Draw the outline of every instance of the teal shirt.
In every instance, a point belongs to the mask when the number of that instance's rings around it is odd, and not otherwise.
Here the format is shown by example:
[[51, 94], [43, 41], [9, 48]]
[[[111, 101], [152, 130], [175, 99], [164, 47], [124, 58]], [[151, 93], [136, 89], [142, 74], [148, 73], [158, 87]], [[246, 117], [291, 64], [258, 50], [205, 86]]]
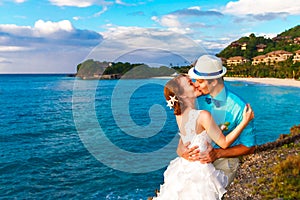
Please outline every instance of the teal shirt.
[[[197, 98], [198, 108], [200, 110], [205, 110], [209, 111], [212, 115], [217, 125], [223, 124], [228, 121], [230, 124], [227, 131], [223, 131], [224, 135], [226, 135], [232, 131], [242, 120], [244, 107], [245, 107], [246, 103], [239, 97], [226, 88], [226, 85], [219, 94], [212, 100], [210, 95], [201, 96]], [[254, 124], [253, 119], [233, 143], [231, 146], [235, 146], [241, 144], [245, 146], [250, 147], [255, 146], [256, 144], [254, 129]], [[214, 148], [219, 148], [219, 146], [213, 143]]]

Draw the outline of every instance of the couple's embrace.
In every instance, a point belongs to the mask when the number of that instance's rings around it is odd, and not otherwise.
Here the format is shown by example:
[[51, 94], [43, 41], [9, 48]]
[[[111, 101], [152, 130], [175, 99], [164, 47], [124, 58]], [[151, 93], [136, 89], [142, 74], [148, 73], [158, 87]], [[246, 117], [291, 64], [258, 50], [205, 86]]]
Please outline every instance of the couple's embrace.
[[[238, 156], [254, 152], [255, 138], [253, 131], [253, 122], [254, 114], [250, 106], [244, 103], [240, 98], [225, 87], [223, 77], [226, 72], [226, 68], [222, 66], [221, 60], [214, 56], [204, 55], [199, 58], [194, 66], [189, 71], [189, 76], [185, 75], [180, 75], [167, 82], [164, 89], [164, 94], [168, 105], [174, 112], [180, 133], [180, 138], [177, 150], [178, 157], [171, 161], [164, 174], [164, 183], [162, 184], [158, 193], [153, 199], [179, 199], [184, 200], [201, 199], [210, 200], [221, 199], [226, 190], [226, 186], [232, 181], [239, 164]], [[191, 78], [196, 80], [194, 83]]]

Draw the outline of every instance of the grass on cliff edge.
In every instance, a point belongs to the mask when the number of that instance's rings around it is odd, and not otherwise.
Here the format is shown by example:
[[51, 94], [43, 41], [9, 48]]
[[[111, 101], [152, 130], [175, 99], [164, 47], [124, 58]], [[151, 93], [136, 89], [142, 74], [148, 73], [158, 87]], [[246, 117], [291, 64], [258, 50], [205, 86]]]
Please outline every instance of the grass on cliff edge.
[[[279, 155], [273, 159], [279, 162], [279, 163], [275, 165], [270, 169], [266, 168], [262, 169], [262, 173], [267, 176], [261, 177], [257, 180], [259, 184], [254, 187], [255, 193], [259, 192], [264, 198], [269, 199], [273, 199], [274, 197], [281, 198], [288, 200], [296, 199], [300, 199], [300, 154], [296, 155], [288, 155], [285, 160], [281, 160]], [[282, 148], [293, 148], [293, 147], [297, 148], [297, 147], [292, 144]], [[273, 175], [271, 177], [267, 175], [269, 172], [273, 172]], [[298, 148], [300, 147], [298, 143]]]
[[[273, 163], [278, 163], [269, 168], [267, 167], [262, 169], [261, 173], [266, 176], [260, 176], [257, 181], [259, 184], [253, 188], [256, 193], [260, 193], [264, 198], [269, 199], [273, 199], [274, 197], [281, 198], [285, 200], [289, 200], [300, 199], [300, 154], [298, 154], [300, 146], [300, 142], [287, 144], [278, 149], [277, 154], [274, 159], [269, 161]], [[300, 134], [300, 125], [296, 126], [293, 126], [290, 131], [292, 135]], [[291, 152], [287, 149], [293, 149], [294, 153]], [[281, 155], [288, 154], [285, 156]], [[268, 175], [272, 174], [272, 176]]]

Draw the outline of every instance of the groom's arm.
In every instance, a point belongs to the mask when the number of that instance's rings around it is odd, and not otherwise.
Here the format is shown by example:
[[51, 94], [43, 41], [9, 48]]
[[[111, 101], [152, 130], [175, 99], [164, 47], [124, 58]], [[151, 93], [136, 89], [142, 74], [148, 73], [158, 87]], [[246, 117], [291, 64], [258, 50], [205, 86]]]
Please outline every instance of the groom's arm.
[[248, 147], [240, 144], [226, 149], [216, 148], [214, 148], [209, 144], [207, 151], [201, 154], [200, 153], [200, 157], [199, 161], [202, 163], [211, 163], [220, 158], [225, 158], [236, 157], [245, 155], [249, 154], [254, 153], [255, 149], [255, 147]]
[[208, 145], [208, 149], [204, 152], [200, 152], [197, 146], [191, 148], [187, 148], [190, 143], [183, 144], [182, 140], [180, 139], [178, 144], [177, 151], [178, 156], [182, 157], [187, 160], [192, 161], [199, 161], [202, 163], [211, 163], [220, 158], [224, 158], [235, 157], [241, 156], [253, 153], [255, 149], [255, 147], [248, 147], [243, 145], [239, 145], [225, 149], [217, 148], [213, 148], [209, 143]]

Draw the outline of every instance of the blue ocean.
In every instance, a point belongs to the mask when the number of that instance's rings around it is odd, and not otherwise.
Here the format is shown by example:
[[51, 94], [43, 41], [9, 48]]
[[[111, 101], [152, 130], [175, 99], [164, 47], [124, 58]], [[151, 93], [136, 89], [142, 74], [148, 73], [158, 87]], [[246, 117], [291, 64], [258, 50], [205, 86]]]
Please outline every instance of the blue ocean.
[[[0, 199], [143, 199], [154, 195], [155, 191], [163, 181], [163, 173], [167, 164], [174, 158], [178, 140], [178, 131], [172, 111], [167, 107], [163, 95], [163, 87], [168, 79], [116, 80], [81, 80], [63, 75], [0, 75]], [[256, 142], [260, 144], [276, 140], [280, 134], [289, 133], [289, 129], [294, 125], [300, 124], [300, 88], [273, 86], [240, 82], [226, 82], [226, 85], [243, 98], [246, 102], [250, 102], [255, 112]]]

